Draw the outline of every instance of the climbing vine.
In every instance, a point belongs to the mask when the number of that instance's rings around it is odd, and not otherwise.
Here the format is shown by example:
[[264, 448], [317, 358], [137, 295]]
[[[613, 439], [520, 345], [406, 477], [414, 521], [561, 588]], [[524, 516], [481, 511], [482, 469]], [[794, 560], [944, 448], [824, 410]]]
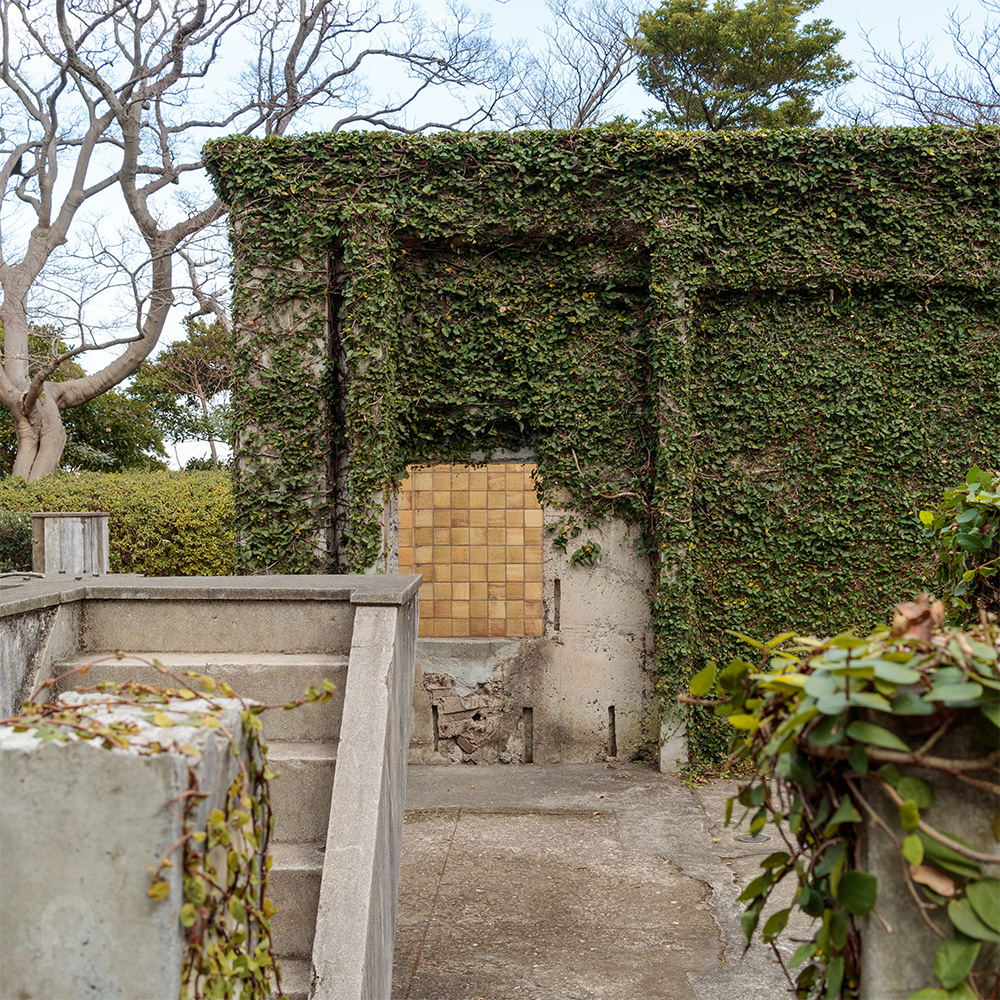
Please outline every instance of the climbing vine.
[[[234, 401], [240, 433], [235, 493], [243, 568], [283, 572], [363, 570], [383, 554], [383, 508], [409, 464], [469, 461], [472, 454], [531, 448], [543, 500], [574, 511], [580, 521], [612, 515], [630, 523], [653, 567], [652, 617], [659, 692], [668, 697], [683, 688], [699, 650], [733, 653], [726, 632], [869, 628], [927, 573], [913, 514], [970, 466], [1000, 466], [1000, 302], [996, 248], [1000, 243], [1000, 134], [996, 128], [680, 133], [609, 127], [582, 132], [415, 136], [367, 133], [215, 141], [205, 151], [214, 184], [230, 210], [238, 368]], [[710, 756], [726, 743], [719, 730], [694, 728], [694, 752]]]
[[[911, 1000], [994, 997], [1000, 985], [992, 946], [1000, 940], [1000, 857], [991, 849], [1000, 833], [994, 826], [996, 797], [1000, 792], [1000, 631], [994, 619], [970, 630], [943, 630], [944, 606], [923, 594], [898, 606], [892, 625], [862, 636], [845, 633], [826, 639], [802, 638], [786, 632], [765, 643], [745, 636], [736, 637], [757, 650], [753, 657], [736, 656], [720, 671], [713, 661], [692, 678], [690, 701], [710, 707], [732, 727], [734, 755], [752, 762], [753, 774], [728, 806], [727, 823], [738, 800], [753, 834], [772, 821], [782, 843], [761, 862], [761, 874], [747, 885], [738, 899], [746, 906], [742, 920], [746, 946], [757, 932], [785, 969], [794, 997], [858, 997], [862, 969], [858, 918], [894, 923], [905, 947], [918, 947], [895, 913], [878, 911], [880, 895], [897, 871], [907, 892], [897, 894], [897, 906], [912, 905], [934, 942], [933, 977]], [[786, 964], [775, 945], [796, 910], [815, 919], [810, 934]], [[978, 839], [972, 846], [952, 829], [962, 800], [977, 799], [969, 813], [978, 823], [961, 831]], [[879, 876], [871, 872], [870, 854], [879, 841], [899, 858]], [[795, 894], [773, 895], [788, 903], [763, 914], [777, 887], [788, 880]], [[948, 785], [963, 792], [939, 803]]]
[[[217, 730], [229, 743], [235, 773], [221, 807], [206, 814], [203, 805], [213, 791], [200, 788], [194, 766], [189, 768], [188, 789], [168, 806], [182, 815], [182, 834], [151, 872], [148, 897], [159, 902], [168, 898], [172, 886], [163, 874], [178, 863], [182, 866], [183, 899], [178, 914], [185, 936], [180, 1000], [222, 1000], [237, 996], [249, 1000], [283, 994], [271, 941], [270, 920], [276, 910], [267, 894], [270, 837], [274, 830], [268, 782], [279, 775], [269, 770], [260, 714], [271, 708], [295, 709], [307, 703], [328, 702], [335, 687], [326, 679], [322, 689], [310, 687], [304, 698], [279, 707], [243, 702], [228, 684], [190, 670], [177, 676], [157, 661], [141, 661], [160, 672], [171, 686], [104, 681], [45, 700], [39, 697], [70, 677], [82, 681], [93, 662], [45, 681], [17, 715], [0, 721], [17, 732], [29, 732], [41, 743], [87, 740], [107, 750], [123, 750], [145, 756], [169, 752], [198, 757], [200, 750], [169, 735], [180, 726]], [[227, 730], [225, 712], [238, 703], [242, 733]]]

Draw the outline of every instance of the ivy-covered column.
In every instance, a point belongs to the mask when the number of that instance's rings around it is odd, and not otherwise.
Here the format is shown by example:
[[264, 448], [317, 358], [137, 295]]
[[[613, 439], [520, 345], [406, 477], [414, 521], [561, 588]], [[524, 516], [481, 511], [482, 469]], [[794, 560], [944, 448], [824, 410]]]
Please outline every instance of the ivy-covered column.
[[286, 233], [301, 231], [301, 223], [282, 216], [304, 211], [301, 202], [275, 200], [245, 212], [234, 209], [231, 228], [234, 251], [234, 371], [232, 401], [236, 431], [234, 446], [234, 501], [238, 539], [238, 566], [241, 571], [297, 573], [329, 571], [334, 546], [332, 511], [333, 490], [329, 427], [331, 418], [326, 387], [328, 353], [327, 300], [329, 265], [326, 241], [313, 231], [310, 243], [282, 238]]
[[690, 271], [690, 251], [684, 233], [676, 232], [676, 223], [668, 229], [658, 228], [651, 253], [649, 332], [654, 421], [657, 444], [652, 498], [655, 592], [651, 606], [651, 624], [658, 667], [657, 690], [662, 699], [661, 714], [662, 765], [669, 764], [665, 757], [683, 755], [683, 721], [674, 697], [684, 687], [691, 668], [691, 635], [693, 612], [690, 548], [694, 543], [692, 508], [694, 467], [692, 451], [693, 429], [690, 402], [691, 353], [689, 343], [693, 283], [687, 276]]
[[338, 562], [347, 572], [392, 572], [398, 567], [396, 489], [406, 463], [399, 446], [401, 399], [396, 364], [406, 352], [404, 312], [394, 266], [401, 251], [381, 206], [357, 206], [343, 251], [341, 291], [335, 297], [339, 307], [332, 320], [330, 389], [335, 422], [336, 458], [335, 504], [338, 533]]

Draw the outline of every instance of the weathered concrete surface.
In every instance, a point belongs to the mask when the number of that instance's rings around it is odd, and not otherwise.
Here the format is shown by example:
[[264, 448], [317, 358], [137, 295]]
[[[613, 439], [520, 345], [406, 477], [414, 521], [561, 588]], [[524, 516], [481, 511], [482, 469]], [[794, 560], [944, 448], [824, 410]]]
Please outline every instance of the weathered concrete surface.
[[[543, 533], [543, 600], [545, 611], [544, 636], [500, 639], [421, 639], [418, 644], [410, 759], [411, 763], [441, 763], [470, 761], [476, 763], [546, 763], [645, 758], [652, 759], [660, 735], [648, 666], [650, 658], [648, 567], [638, 556], [625, 523], [611, 520], [586, 530], [577, 541], [596, 540], [602, 548], [602, 563], [588, 567], [570, 565], [567, 554], [554, 549], [552, 532]], [[549, 508], [544, 511], [545, 523], [557, 522], [563, 511]]]
[[[71, 1000], [100, 997], [109, 1000], [173, 1000], [179, 995], [184, 944], [178, 915], [183, 899], [180, 864], [163, 872], [171, 893], [161, 903], [148, 899], [149, 866], [156, 866], [182, 835], [182, 817], [171, 805], [188, 787], [189, 768], [195, 770], [200, 787], [213, 793], [195, 810], [194, 829], [202, 829], [209, 810], [222, 806], [235, 768], [228, 739], [217, 730], [179, 725], [164, 729], [143, 723], [139, 709], [128, 707], [97, 715], [130, 719], [143, 728], [129, 740], [135, 749], [155, 740], [165, 746], [175, 742], [199, 751], [197, 757], [170, 752], [139, 757], [133, 750], [106, 750], [92, 742], [39, 744], [35, 736], [0, 727], [0, 938], [4, 945], [0, 969], [0, 997], [21, 1000]], [[239, 735], [241, 705], [223, 700], [223, 725]], [[199, 701], [175, 702], [184, 711], [200, 708]], [[63, 700], [77, 704], [81, 699], [71, 692]]]
[[415, 598], [399, 606], [358, 606], [355, 618], [343, 713], [312, 954], [312, 1000], [365, 1000], [390, 996], [402, 832], [418, 613]]
[[[872, 915], [862, 920], [862, 996], [891, 1000], [904, 1000], [920, 989], [939, 985], [933, 973], [934, 954], [940, 941], [918, 913], [902, 877], [898, 850], [883, 830], [865, 824], [865, 869], [878, 878], [878, 909], [892, 929]], [[992, 830], [997, 811], [997, 797], [986, 790], [976, 789], [939, 772], [912, 769], [912, 773], [930, 783], [935, 793], [934, 806], [921, 810], [921, 817], [940, 831], [967, 843], [974, 849], [1000, 858], [1000, 846]], [[933, 753], [949, 758], [977, 758], [996, 749], [996, 729], [986, 723], [977, 728], [970, 726], [958, 727], [937, 744]], [[892, 830], [899, 830], [898, 807], [872, 787], [868, 800]], [[1000, 945], [984, 941], [974, 970], [988, 975], [1000, 969]], [[951, 936], [950, 921], [939, 920], [940, 930]], [[984, 874], [996, 875], [997, 867], [984, 865]], [[898, 734], [905, 737], [907, 732], [897, 727]]]
[[725, 801], [736, 785], [722, 781], [693, 790], [645, 765], [607, 763], [512, 767], [490, 766], [413, 767], [409, 772], [393, 986], [393, 1000], [511, 1000], [768, 1000], [786, 995], [787, 983], [774, 957], [758, 942], [743, 956], [737, 895], [756, 872], [760, 859], [775, 850], [775, 831], [765, 829], [766, 843], [739, 843], [740, 830], [723, 828]]

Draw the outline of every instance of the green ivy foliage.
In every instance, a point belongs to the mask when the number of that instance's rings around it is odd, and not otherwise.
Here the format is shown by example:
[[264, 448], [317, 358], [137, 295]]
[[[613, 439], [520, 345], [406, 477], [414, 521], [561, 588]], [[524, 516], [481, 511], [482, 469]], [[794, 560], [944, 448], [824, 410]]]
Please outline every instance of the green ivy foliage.
[[[859, 996], [860, 960], [857, 919], [872, 913], [880, 896], [879, 876], [864, 870], [864, 827], [869, 844], [885, 837], [899, 855], [900, 867], [890, 870], [910, 891], [884, 894], [901, 907], [913, 899], [934, 941], [933, 982], [909, 1000], [993, 996], [998, 982], [993, 944], [1000, 941], [1000, 859], [987, 848], [996, 838], [991, 809], [997, 789], [1000, 715], [1000, 635], [996, 623], [969, 630], [932, 631], [930, 604], [899, 605], [893, 630], [883, 627], [864, 637], [845, 633], [828, 639], [796, 638], [788, 631], [765, 643], [737, 635], [760, 652], [753, 661], [738, 655], [721, 671], [713, 661], [691, 679], [691, 695], [729, 722], [735, 756], [753, 762], [754, 773], [728, 805], [727, 823], [737, 800], [746, 810], [751, 835], [772, 821], [783, 844], [761, 862], [761, 874], [743, 889], [745, 946], [757, 932], [767, 944], [778, 939], [795, 909], [815, 919], [810, 938], [801, 944], [787, 966], [775, 950], [797, 997], [849, 998]], [[978, 846], [971, 846], [953, 832], [954, 808], [936, 808], [936, 789], [959, 786], [967, 798], [978, 796], [961, 832], [970, 836], [969, 816], [975, 817]], [[789, 905], [761, 917], [774, 889], [787, 878], [796, 886]]]
[[[382, 552], [382, 506], [410, 463], [468, 460], [473, 453], [529, 446], [537, 458], [542, 499], [569, 503], [583, 521], [609, 515], [629, 521], [657, 579], [651, 599], [659, 689], [666, 696], [682, 688], [699, 651], [728, 655], [725, 631], [868, 628], [927, 574], [915, 513], [969, 467], [1000, 465], [1000, 302], [996, 248], [1000, 243], [1000, 133], [994, 128], [680, 133], [609, 127], [581, 132], [411, 136], [359, 132], [260, 140], [237, 137], [210, 143], [205, 155], [216, 189], [229, 207], [235, 271], [237, 469], [234, 486], [242, 567], [259, 571], [308, 572], [369, 568]], [[712, 755], [725, 744], [722, 732], [695, 726], [695, 754]]]
[[[0, 508], [9, 511], [109, 511], [110, 571], [116, 573], [140, 573], [150, 576], [229, 575], [233, 573], [235, 542], [231, 490], [227, 474], [219, 472], [133, 472], [117, 473], [58, 473], [30, 483], [12, 476], [0, 481]], [[30, 543], [27, 565], [11, 565], [8, 569], [30, 569]], [[24, 530], [30, 540], [30, 525], [25, 522]]]

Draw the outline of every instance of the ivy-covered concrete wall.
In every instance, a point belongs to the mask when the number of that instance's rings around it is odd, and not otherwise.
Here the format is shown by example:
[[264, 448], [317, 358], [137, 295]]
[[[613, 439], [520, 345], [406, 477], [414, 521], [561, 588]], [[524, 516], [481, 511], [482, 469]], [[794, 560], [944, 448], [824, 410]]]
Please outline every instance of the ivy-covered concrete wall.
[[922, 582], [926, 566], [914, 514], [969, 468], [1000, 466], [1000, 134], [997, 129], [882, 129], [694, 134], [608, 128], [593, 131], [405, 137], [376, 133], [215, 141], [206, 152], [214, 183], [230, 209], [238, 354], [236, 503], [244, 567], [260, 571], [360, 570], [377, 562], [387, 542], [381, 515], [407, 463], [467, 460], [473, 452], [529, 447], [537, 458], [542, 497], [574, 508], [581, 521], [611, 514], [634, 525], [638, 553], [651, 558], [655, 579], [651, 616], [661, 692], [671, 694], [705, 655], [726, 655], [726, 629], [758, 635], [791, 629], [828, 632], [873, 623]]

